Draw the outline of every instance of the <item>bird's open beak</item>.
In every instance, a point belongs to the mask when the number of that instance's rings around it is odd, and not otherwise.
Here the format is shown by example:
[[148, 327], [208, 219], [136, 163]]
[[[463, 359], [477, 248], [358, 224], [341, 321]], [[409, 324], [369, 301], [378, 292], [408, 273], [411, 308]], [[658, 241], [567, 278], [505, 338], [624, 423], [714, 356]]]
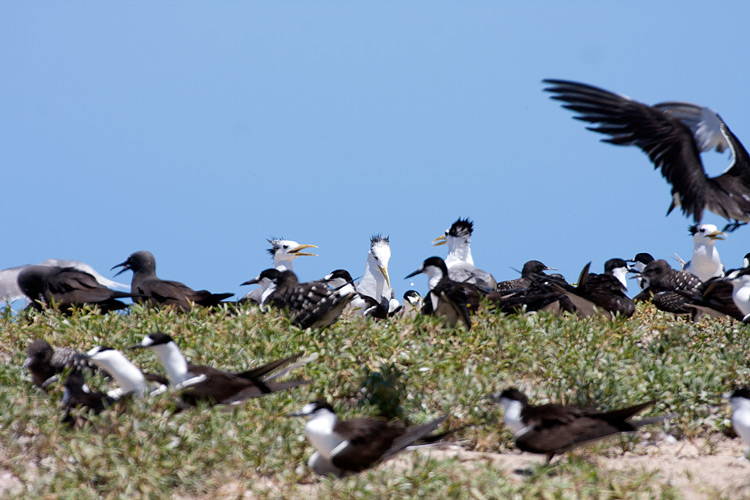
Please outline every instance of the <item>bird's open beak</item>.
[[407, 275], [404, 279], [407, 279], [423, 272], [423, 269], [421, 268]]
[[713, 240], [724, 240], [726, 236], [727, 236], [725, 232], [717, 230], [706, 235], [707, 237]]
[[447, 236], [443, 235], [439, 237], [432, 240], [433, 246], [438, 246], [447, 244], [446, 237]]
[[114, 266], [110, 269], [110, 271], [115, 269], [119, 267], [122, 267], [122, 269], [114, 275], [115, 277], [124, 272], [130, 269], [129, 265], [127, 260]]
[[301, 252], [301, 250], [303, 250], [307, 248], [319, 248], [315, 245], [309, 244], [302, 244], [288, 252], [297, 256], [317, 256], [317, 254], [311, 253]]
[[378, 268], [383, 275], [389, 288], [393, 289], [392, 288], [389, 277], [388, 270], [387, 266], [385, 267], [378, 266]]
[[28, 368], [32, 362], [32, 358], [28, 357], [27, 357], [23, 363], [22, 366], [24, 368]]

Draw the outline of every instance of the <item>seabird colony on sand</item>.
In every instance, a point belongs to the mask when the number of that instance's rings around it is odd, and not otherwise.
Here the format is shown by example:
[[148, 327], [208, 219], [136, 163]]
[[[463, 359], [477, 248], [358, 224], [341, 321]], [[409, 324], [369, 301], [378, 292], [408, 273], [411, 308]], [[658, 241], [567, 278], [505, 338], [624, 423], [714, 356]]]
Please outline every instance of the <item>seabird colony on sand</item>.
[[[519, 278], [497, 282], [491, 273], [475, 266], [471, 250], [473, 221], [460, 217], [432, 244], [449, 248], [446, 257], [430, 256], [407, 278], [424, 273], [428, 279], [424, 299], [414, 290], [407, 291], [401, 305], [395, 297], [388, 269], [391, 253], [389, 237], [372, 236], [362, 279], [355, 282], [347, 270], [337, 269], [318, 281], [299, 283], [292, 264], [298, 256], [315, 256], [302, 250], [318, 247], [282, 239], [269, 240], [273, 266], [243, 284], [261, 285], [236, 303], [224, 302], [233, 294], [194, 290], [183, 283], [157, 278], [155, 258], [149, 251], [137, 251], [115, 267], [134, 272], [130, 288], [107, 279], [83, 262], [55, 260], [0, 271], [0, 299], [10, 302], [24, 296], [32, 310], [56, 309], [68, 315], [76, 307], [88, 306], [103, 313], [127, 308], [124, 298], [153, 307], [170, 307], [183, 312], [198, 307], [259, 307], [263, 313], [275, 309], [289, 318], [290, 324], [303, 330], [327, 328], [344, 316], [364, 316], [387, 321], [432, 314], [448, 327], [471, 329], [473, 316], [484, 307], [491, 313], [522, 314], [536, 311], [629, 317], [636, 313], [636, 302], [650, 301], [660, 310], [696, 319], [704, 313], [750, 323], [750, 252], [740, 268], [726, 270], [714, 243], [750, 220], [750, 160], [743, 146], [715, 111], [689, 103], [667, 102], [650, 106], [596, 87], [564, 80], [546, 80], [547, 90], [579, 119], [592, 124], [589, 129], [608, 136], [603, 141], [618, 145], [635, 145], [643, 150], [672, 186], [672, 202], [667, 213], [678, 207], [696, 223], [689, 228], [694, 244], [692, 258], [679, 270], [643, 251], [627, 262], [619, 257], [606, 260], [603, 274], [593, 273], [587, 263], [573, 284], [538, 260], [527, 260]], [[168, 376], [144, 373], [115, 348], [98, 346], [84, 354], [66, 347], [54, 347], [41, 338], [29, 344], [25, 364], [35, 385], [45, 390], [64, 375], [63, 422], [76, 425], [85, 423], [85, 413], [100, 413], [130, 397], [147, 397], [174, 389], [179, 410], [199, 404], [230, 405], [309, 383], [303, 379], [277, 380], [316, 358], [293, 353], [257, 367], [235, 372], [189, 362], [169, 334], [153, 331], [131, 348], [154, 350]], [[319, 399], [292, 416], [307, 416], [305, 431], [315, 450], [308, 463], [315, 473], [342, 476], [373, 467], [411, 446], [435, 442], [452, 431], [433, 434], [450, 414], [413, 426], [371, 418], [339, 419], [330, 403]], [[664, 421], [673, 415], [634, 419], [654, 403], [649, 401], [616, 410], [602, 411], [549, 403], [533, 407], [519, 390], [510, 387], [492, 398], [504, 408], [504, 420], [518, 449], [552, 457], [582, 444]], [[730, 396], [733, 412], [732, 423], [739, 436], [750, 444], [750, 388], [737, 388]], [[722, 175], [710, 179], [704, 172], [699, 153], [713, 149], [731, 151], [732, 163]], [[104, 393], [90, 389], [85, 378], [97, 370], [107, 373], [118, 387]], [[705, 209], [730, 221], [722, 232], [714, 225], [700, 223]], [[642, 291], [633, 299], [627, 295], [626, 273], [633, 273]]]

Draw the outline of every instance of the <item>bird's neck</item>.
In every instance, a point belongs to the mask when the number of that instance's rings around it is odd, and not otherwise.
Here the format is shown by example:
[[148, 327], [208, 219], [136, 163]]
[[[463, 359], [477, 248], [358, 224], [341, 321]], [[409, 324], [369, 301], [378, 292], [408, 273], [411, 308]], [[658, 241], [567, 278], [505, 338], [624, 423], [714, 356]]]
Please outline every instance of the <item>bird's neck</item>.
[[111, 370], [107, 370], [112, 376], [120, 387], [120, 394], [128, 394], [132, 393], [138, 395], [145, 395], [148, 391], [148, 387], [145, 378], [140, 370], [134, 364], [124, 359], [115, 362], [111, 364]]
[[620, 267], [613, 270], [612, 273], [613, 276], [618, 279], [624, 288], [627, 289], [627, 269], [625, 268]]
[[167, 373], [167, 377], [172, 385], [177, 385], [190, 378], [187, 361], [174, 342], [172, 342], [154, 347], [155, 352], [160, 359]]
[[356, 288], [359, 293], [373, 298], [381, 304], [383, 298], [390, 299], [393, 295], [393, 290], [388, 286], [382, 273], [377, 265], [368, 259], [365, 271], [361, 280], [358, 284]]
[[471, 252], [470, 243], [468, 240], [460, 239], [456, 238], [449, 246], [449, 251], [445, 261], [448, 268], [452, 263], [461, 262], [466, 262], [473, 265], [474, 263]]
[[274, 268], [280, 271], [293, 271], [293, 259], [278, 259], [274, 258]]
[[744, 316], [750, 314], [750, 278], [746, 277], [742, 277], [739, 279], [732, 280], [733, 290], [733, 300]]
[[505, 398], [500, 402], [504, 408], [504, 422], [514, 435], [524, 428], [521, 415], [523, 408], [522, 402]]
[[329, 459], [332, 451], [344, 441], [341, 437], [334, 433], [334, 427], [337, 421], [336, 415], [331, 412], [322, 412], [316, 415], [307, 422], [305, 428], [307, 436], [309, 440], [322, 456]]

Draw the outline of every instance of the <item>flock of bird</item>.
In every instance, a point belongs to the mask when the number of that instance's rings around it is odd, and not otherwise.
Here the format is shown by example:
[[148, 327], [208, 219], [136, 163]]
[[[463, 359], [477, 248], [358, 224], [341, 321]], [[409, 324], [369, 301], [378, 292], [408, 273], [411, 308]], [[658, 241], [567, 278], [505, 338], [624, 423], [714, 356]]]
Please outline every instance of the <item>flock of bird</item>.
[[[111, 281], [82, 262], [54, 260], [0, 271], [0, 298], [9, 302], [24, 297], [32, 309], [55, 308], [67, 314], [72, 308], [90, 305], [105, 313], [129, 307], [123, 298], [154, 307], [173, 307], [184, 312], [196, 307], [235, 307], [253, 302], [264, 312], [273, 308], [286, 314], [292, 324], [302, 329], [330, 327], [344, 314], [385, 319], [396, 316], [435, 315], [448, 325], [471, 329], [473, 315], [482, 307], [505, 314], [550, 311], [588, 316], [594, 314], [630, 317], [636, 312], [636, 301], [651, 301], [660, 310], [697, 319], [701, 315], [729, 316], [733, 321], [750, 322], [750, 253], [739, 268], [726, 270], [714, 243], [750, 220], [750, 160], [743, 146], [715, 112], [692, 104], [671, 102], [649, 106], [593, 86], [560, 80], [545, 80], [551, 93], [582, 120], [600, 125], [590, 129], [610, 136], [606, 141], [620, 145], [635, 145], [642, 148], [672, 186], [673, 199], [669, 212], [676, 207], [694, 218], [692, 259], [674, 270], [667, 261], [642, 252], [629, 260], [614, 258], [606, 261], [603, 273], [592, 273], [588, 263], [573, 284], [536, 259], [524, 263], [520, 278], [501, 282], [474, 264], [471, 252], [472, 220], [459, 218], [433, 244], [448, 246], [447, 258], [429, 257], [409, 277], [425, 273], [428, 281], [424, 298], [412, 289], [397, 301], [389, 277], [390, 243], [388, 237], [372, 236], [363, 277], [355, 282], [349, 272], [339, 268], [317, 281], [300, 284], [293, 270], [293, 261], [317, 246], [280, 239], [270, 240], [273, 265], [242, 285], [260, 285], [237, 302], [226, 302], [232, 294], [194, 290], [181, 282], [159, 279], [153, 254], [140, 250], [112, 268], [133, 272], [130, 287]], [[300, 353], [237, 373], [188, 362], [170, 335], [155, 331], [131, 348], [152, 350], [161, 360], [167, 377], [144, 373], [116, 349], [98, 346], [85, 354], [37, 340], [28, 346], [25, 365], [36, 385], [45, 389], [65, 373], [64, 421], [77, 424], [82, 416], [72, 408], [83, 407], [97, 414], [126, 397], [163, 393], [169, 386], [177, 393], [180, 410], [202, 402], [229, 406], [260, 396], [306, 384], [305, 379], [277, 380], [295, 369], [316, 359]], [[434, 442], [449, 433], [432, 434], [448, 415], [415, 427], [371, 418], [339, 420], [326, 400], [307, 404], [296, 416], [307, 416], [306, 433], [316, 451], [308, 463], [316, 473], [342, 475], [360, 471], [383, 461], [409, 446]], [[553, 404], [533, 406], [519, 390], [510, 388], [493, 397], [504, 409], [504, 419], [519, 449], [552, 457], [579, 444], [662, 421], [670, 415], [634, 420], [652, 401], [606, 413]], [[733, 422], [738, 434], [750, 444], [750, 389], [738, 389], [732, 394]], [[730, 149], [733, 165], [720, 177], [707, 178], [700, 161], [700, 151]], [[86, 385], [85, 374], [102, 369], [118, 386], [107, 393], [93, 391]], [[700, 222], [705, 209], [731, 221], [724, 230]], [[627, 274], [637, 279], [641, 290], [633, 299], [627, 295]]]

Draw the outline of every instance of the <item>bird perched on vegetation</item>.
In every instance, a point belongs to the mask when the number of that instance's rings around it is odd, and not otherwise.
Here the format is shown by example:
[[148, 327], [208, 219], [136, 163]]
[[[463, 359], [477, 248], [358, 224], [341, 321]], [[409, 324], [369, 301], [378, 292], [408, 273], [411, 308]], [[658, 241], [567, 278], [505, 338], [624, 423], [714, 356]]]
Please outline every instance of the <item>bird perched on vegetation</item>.
[[[301, 251], [310, 248], [319, 248], [315, 245], [311, 244], [300, 244], [292, 240], [286, 240], [282, 238], [273, 238], [266, 241], [272, 246], [266, 251], [273, 257], [273, 268], [282, 271], [286, 270], [293, 271], [293, 263], [296, 258], [300, 256], [317, 256], [317, 254], [304, 252]], [[260, 287], [250, 292], [243, 297], [239, 302], [248, 301], [260, 304], [263, 293], [268, 287], [268, 282], [260, 282]]]
[[[672, 201], [667, 214], [678, 206], [686, 216], [692, 216], [696, 224], [701, 221], [705, 209], [733, 222], [724, 229], [733, 230], [750, 220], [750, 157], [742, 144], [720, 117], [711, 109], [684, 102], [666, 102], [650, 106], [636, 101], [628, 97], [586, 84], [562, 80], [547, 79], [543, 82], [550, 85], [545, 90], [554, 94], [552, 98], [564, 102], [563, 107], [577, 113], [576, 119], [599, 125], [588, 127], [592, 131], [608, 135], [603, 141], [618, 145], [633, 145], [641, 148], [672, 186]], [[707, 177], [699, 153], [712, 149], [721, 152], [728, 148], [732, 155], [732, 162], [727, 170], [718, 177]]]
[[83, 409], [87, 413], [98, 414], [115, 404], [117, 400], [102, 392], [92, 390], [85, 382], [85, 378], [83, 374], [80, 370], [75, 369], [67, 375], [64, 386], [65, 390], [62, 401], [63, 403], [64, 415], [61, 421], [72, 426], [83, 424], [86, 420], [85, 416], [75, 414], [75, 409]]
[[511, 314], [544, 310], [557, 313], [566, 312], [575, 312], [575, 307], [565, 294], [558, 288], [551, 287], [552, 282], [565, 287], [568, 283], [561, 274], [546, 274], [545, 271], [556, 269], [547, 266], [538, 260], [530, 260], [525, 263], [522, 269], [520, 278], [500, 282], [497, 286], [497, 293], [487, 295], [488, 300], [492, 302], [495, 309], [505, 313]]
[[383, 318], [394, 312], [400, 305], [391, 286], [388, 270], [388, 266], [391, 254], [389, 237], [378, 234], [371, 237], [366, 263], [366, 267], [362, 278], [355, 286], [358, 295], [353, 298], [350, 308], [359, 314]]
[[387, 308], [384, 300], [380, 303], [374, 298], [367, 295], [363, 295], [356, 291], [356, 287], [352, 278], [348, 271], [341, 269], [337, 269], [325, 276], [322, 281], [339, 294], [343, 296], [353, 292], [352, 300], [345, 309], [345, 311], [354, 311], [363, 316], [379, 319], [384, 319], [398, 310], [390, 311], [388, 309], [392, 303], [389, 300]]
[[28, 369], [35, 385], [39, 387], [46, 387], [57, 380], [57, 375], [66, 371], [83, 370], [94, 372], [97, 368], [86, 355], [70, 348], [64, 347], [53, 348], [46, 340], [36, 339], [27, 346], [27, 357], [23, 364], [24, 368]]
[[139, 302], [146, 302], [153, 306], [172, 305], [183, 311], [189, 311], [194, 304], [205, 306], [215, 306], [225, 299], [233, 295], [232, 293], [223, 293], [215, 294], [205, 290], [196, 291], [180, 282], [164, 280], [157, 277], [155, 260], [153, 254], [147, 251], [139, 251], [130, 255], [128, 259], [112, 268], [123, 267], [116, 275], [118, 275], [127, 270], [132, 270], [131, 292], [139, 295], [134, 299]]
[[74, 268], [64, 268], [53, 266], [30, 265], [24, 268], [17, 274], [17, 282], [19, 287], [30, 301], [30, 307], [38, 310], [42, 310], [42, 304], [53, 306], [65, 313], [70, 313], [69, 308], [90, 305], [98, 307], [104, 313], [115, 310], [125, 309], [128, 305], [116, 299], [123, 298], [137, 298], [134, 294], [109, 289], [100, 284], [92, 275]]
[[746, 322], [750, 322], [750, 267], [745, 267], [739, 270], [735, 270], [728, 275], [727, 278], [731, 283], [733, 287], [732, 296], [734, 303], [739, 310], [742, 316], [742, 320]]
[[130, 347], [129, 349], [145, 348], [154, 351], [159, 358], [167, 373], [168, 380], [171, 385], [182, 389], [181, 398], [184, 402], [193, 405], [201, 399], [214, 403], [237, 403], [250, 398], [283, 390], [307, 383], [306, 381], [270, 382], [275, 376], [270, 375], [299, 358], [301, 354], [297, 354], [268, 363], [262, 366], [236, 373], [229, 372], [209, 366], [190, 363], [185, 358], [171, 336], [162, 332], [155, 332], [145, 336], [139, 344]]
[[461, 322], [467, 329], [471, 329], [471, 314], [478, 309], [483, 292], [477, 286], [467, 283], [460, 283], [453, 281], [450, 277], [445, 263], [442, 258], [434, 256], [424, 260], [422, 266], [405, 277], [406, 279], [421, 273], [425, 274], [428, 278], [429, 292], [424, 300], [423, 313], [443, 317], [446, 325], [451, 327]]
[[243, 283], [243, 285], [259, 283], [264, 280], [268, 280], [269, 286], [264, 292], [261, 302], [262, 308], [271, 303], [278, 309], [288, 311], [291, 322], [303, 329], [311, 327], [316, 328], [328, 326], [334, 324], [347, 305], [355, 295], [353, 291], [344, 291], [343, 295], [337, 290], [333, 290], [322, 282], [299, 283], [295, 274], [291, 271], [281, 271], [274, 269], [266, 269], [258, 277]]
[[677, 271], [671, 268], [665, 260], [659, 259], [648, 264], [640, 275], [648, 285], [640, 295], [646, 293], [653, 293], [652, 303], [660, 310], [677, 314], [690, 314], [694, 312], [694, 308], [689, 307], [689, 299], [684, 295], [687, 293], [692, 295], [699, 294], [703, 286], [703, 282], [689, 271]]
[[546, 455], [548, 464], [553, 457], [577, 446], [623, 432], [633, 432], [643, 426], [659, 422], [671, 417], [671, 415], [648, 418], [635, 421], [630, 418], [655, 403], [650, 401], [629, 407], [605, 412], [555, 404], [547, 404], [536, 406], [530, 405], [527, 396], [517, 389], [509, 388], [495, 396], [496, 401], [504, 407], [504, 422], [512, 433], [515, 444], [522, 451]]
[[420, 294], [414, 290], [409, 290], [403, 294], [402, 308], [399, 314], [403, 317], [408, 318], [413, 318], [420, 313], [423, 306], [423, 300]]
[[723, 240], [726, 233], [718, 230], [714, 224], [696, 224], [689, 227], [689, 231], [693, 236], [694, 248], [691, 260], [686, 263], [682, 266], [683, 270], [690, 272], [705, 282], [712, 278], [724, 276], [724, 267], [721, 261], [718, 251], [714, 246], [715, 240]]
[[[21, 271], [31, 266], [29, 265], [24, 265], [11, 268], [0, 270], [0, 302], [6, 302], [11, 303], [26, 296], [18, 285], [17, 278]], [[63, 268], [73, 268], [91, 275], [101, 285], [107, 288], [111, 288], [125, 290], [129, 289], [128, 285], [109, 280], [96, 271], [93, 267], [86, 263], [74, 260], [52, 259], [48, 259], [36, 265]]]
[[305, 428], [307, 437], [316, 450], [310, 458], [308, 464], [312, 470], [321, 475], [330, 475], [342, 476], [365, 470], [391, 458], [411, 445], [431, 443], [445, 435], [427, 436], [433, 431], [446, 419], [446, 415], [421, 425], [406, 426], [401, 423], [370, 418], [338, 419], [331, 405], [321, 399], [308, 404], [298, 413], [288, 416], [304, 416], [308, 418]]
[[[651, 254], [643, 252], [645, 253], [639, 253], [632, 259], [626, 262], [632, 263], [630, 271], [636, 273], [637, 282], [640, 289], [642, 290], [646, 288], [646, 284], [643, 280], [640, 274], [646, 266], [646, 265], [655, 260]], [[638, 300], [641, 299], [637, 297], [633, 300]], [[643, 300], [647, 300], [644, 297]], [[650, 295], [648, 298], [650, 299]]]
[[497, 284], [494, 278], [490, 273], [475, 266], [471, 251], [471, 238], [473, 231], [473, 222], [468, 219], [459, 218], [446, 230], [444, 235], [433, 240], [434, 246], [448, 245], [448, 254], [444, 260], [449, 272], [449, 277], [456, 282], [474, 284], [485, 292], [492, 292], [496, 290]]
[[149, 394], [149, 386], [146, 378], [139, 368], [131, 362], [120, 352], [110, 347], [104, 346], [96, 346], [87, 353], [88, 358], [102, 370], [111, 375], [120, 386], [108, 392], [108, 396], [117, 399], [127, 395], [144, 396]]
[[533, 284], [532, 277], [540, 274], [545, 280], [547, 276], [544, 271], [556, 269], [547, 266], [543, 263], [537, 260], [530, 260], [525, 263], [521, 271], [521, 277], [511, 280], [502, 281], [497, 284], [497, 290], [501, 292], [508, 291], [513, 291], [527, 288]]
[[627, 294], [627, 286], [626, 275], [628, 271], [627, 263], [623, 259], [616, 258], [605, 261], [604, 274], [589, 273], [590, 262], [584, 267], [575, 286], [567, 284], [563, 285], [552, 282], [551, 286], [558, 289], [567, 295], [574, 305], [578, 314], [585, 317], [601, 312], [629, 317], [635, 312], [635, 305], [633, 301]]

